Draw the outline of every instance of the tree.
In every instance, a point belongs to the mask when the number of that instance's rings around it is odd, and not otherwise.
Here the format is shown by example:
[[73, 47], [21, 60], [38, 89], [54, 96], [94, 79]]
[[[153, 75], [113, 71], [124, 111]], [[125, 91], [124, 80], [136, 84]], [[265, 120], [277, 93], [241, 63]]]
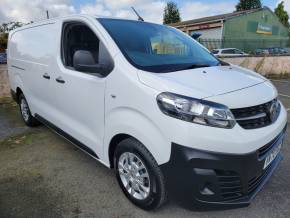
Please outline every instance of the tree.
[[24, 24], [20, 22], [11, 22], [7, 23], [4, 23], [0, 25], [0, 50], [3, 50], [7, 48], [8, 38], [8, 34], [10, 31], [15, 29], [15, 28], [23, 26]]
[[8, 39], [8, 33], [4, 33], [0, 34], [0, 53], [3, 49], [4, 51], [7, 47]]
[[169, 24], [179, 22], [181, 21], [179, 10], [176, 3], [172, 2], [168, 2], [164, 10], [163, 21], [164, 24]]
[[290, 27], [289, 20], [289, 16], [287, 12], [284, 7], [284, 1], [280, 2], [275, 10], [275, 14], [277, 15], [281, 22], [283, 24], [287, 27]]
[[243, 11], [247, 10], [256, 9], [262, 8], [262, 5], [261, 0], [240, 0], [238, 4], [236, 6], [236, 10], [239, 11]]

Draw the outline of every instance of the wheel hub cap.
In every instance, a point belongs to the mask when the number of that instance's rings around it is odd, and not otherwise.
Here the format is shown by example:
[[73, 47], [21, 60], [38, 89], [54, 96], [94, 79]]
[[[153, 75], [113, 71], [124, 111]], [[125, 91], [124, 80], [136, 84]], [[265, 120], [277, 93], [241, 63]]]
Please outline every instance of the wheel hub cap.
[[129, 152], [125, 152], [120, 156], [118, 164], [118, 171], [123, 185], [131, 196], [139, 200], [143, 200], [148, 197], [148, 196], [150, 192], [150, 180], [149, 176], [148, 171], [143, 162], [134, 154]]
[[25, 99], [21, 99], [20, 108], [21, 108], [21, 112], [22, 116], [25, 121], [28, 121], [29, 117], [29, 108], [27, 103]]

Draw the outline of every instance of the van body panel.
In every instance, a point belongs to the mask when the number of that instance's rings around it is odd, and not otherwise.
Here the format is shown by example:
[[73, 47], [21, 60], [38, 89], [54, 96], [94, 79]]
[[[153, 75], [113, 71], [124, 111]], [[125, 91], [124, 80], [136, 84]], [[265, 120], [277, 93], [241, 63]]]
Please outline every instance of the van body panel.
[[[287, 123], [287, 111], [283, 108], [277, 121], [271, 125], [263, 128], [254, 129], [249, 131], [244, 129], [237, 124], [235, 126], [232, 130], [212, 127], [208, 128], [207, 126], [200, 125], [182, 121], [177, 119], [164, 118], [159, 120], [159, 125], [163, 126], [164, 131], [166, 131], [167, 135], [171, 141], [180, 145], [199, 150], [215, 152], [218, 152], [226, 154], [246, 154], [254, 151], [262, 147], [268, 143], [276, 137], [283, 129]], [[176, 131], [176, 129], [180, 129], [183, 131]], [[176, 128], [169, 128], [173, 126]], [[264, 134], [266, 130], [267, 134]]]
[[[18, 79], [13, 88], [20, 87], [24, 93], [30, 106], [32, 113], [36, 112], [49, 119], [53, 118], [51, 112], [54, 111], [53, 104], [53, 89], [51, 89], [51, 82], [42, 78], [45, 73], [49, 73], [52, 78], [54, 76], [50, 66], [53, 64], [53, 58], [57, 51], [58, 43], [58, 32], [56, 24], [53, 21], [52, 23], [44, 24], [33, 27], [27, 27], [11, 33], [9, 44], [9, 57], [10, 57], [8, 69], [11, 75], [15, 74]], [[50, 35], [46, 33], [50, 31]]]
[[[62, 78], [65, 82], [64, 84], [58, 83], [54, 81], [53, 85], [53, 89], [57, 94], [54, 102], [56, 103], [53, 121], [58, 127], [65, 130], [69, 134], [73, 136], [83, 143], [95, 152], [102, 161], [103, 157], [103, 144], [105, 129], [104, 104], [107, 79], [85, 73], [78, 72], [74, 70], [64, 66], [60, 52], [58, 52], [56, 58], [54, 59], [53, 70], [56, 74], [56, 78], [58, 77]], [[106, 47], [110, 47], [111, 52], [116, 54], [116, 50], [108, 43], [106, 39], [96, 26], [98, 25], [96, 21], [83, 17], [70, 17], [58, 23], [59, 33], [61, 33], [64, 24], [70, 22], [79, 22], [90, 28], [99, 39]], [[61, 34], [59, 37], [59, 45], [58, 50], [61, 51]]]
[[92, 75], [84, 74], [71, 70], [62, 67], [60, 62], [58, 70], [56, 69], [58, 76], [61, 76], [65, 82], [64, 84], [54, 83], [54, 89], [58, 94], [55, 100], [57, 109], [54, 116], [54, 121], [56, 125], [62, 129], [65, 129], [69, 134], [74, 136], [89, 147], [94, 150], [96, 154], [100, 157], [102, 151], [104, 132], [104, 98], [105, 94], [106, 80]]
[[[235, 108], [240, 108], [253, 106], [262, 104], [266, 102], [270, 102], [272, 99], [277, 98], [278, 94], [277, 90], [276, 89], [269, 80], [265, 82], [247, 88], [224, 94], [220, 95], [218, 95], [206, 98], [208, 100], [221, 103], [222, 104], [226, 105], [230, 108], [234, 109]], [[239, 101], [236, 100], [238, 94], [239, 98]]]
[[218, 66], [216, 67], [200, 68], [187, 70], [168, 73], [151, 73], [139, 71], [140, 81], [157, 90], [164, 91], [170, 90], [170, 92], [188, 95], [190, 96], [195, 95], [193, 97], [200, 99], [212, 96], [219, 95], [226, 93], [231, 92], [253, 86], [260, 83], [264, 82], [266, 79], [247, 70], [242, 69], [234, 66]]
[[[127, 66], [125, 61], [120, 54], [115, 57], [115, 62], [116, 66], [124, 66], [118, 69], [118, 73], [112, 73], [107, 78], [108, 80], [106, 89], [105, 108], [106, 108], [105, 123], [106, 133], [104, 145], [104, 157], [108, 157], [109, 144], [111, 139], [118, 134], [125, 134], [133, 136], [142, 143], [146, 144], [146, 148], [150, 151], [159, 164], [165, 163], [169, 160], [171, 148], [170, 146], [170, 138], [167, 137], [166, 130], [161, 128], [160, 127], [158, 118], [161, 113], [156, 103], [156, 96], [159, 92], [140, 83], [137, 74], [137, 69], [133, 70], [131, 66]], [[150, 108], [150, 116], [148, 116], [148, 108]]]

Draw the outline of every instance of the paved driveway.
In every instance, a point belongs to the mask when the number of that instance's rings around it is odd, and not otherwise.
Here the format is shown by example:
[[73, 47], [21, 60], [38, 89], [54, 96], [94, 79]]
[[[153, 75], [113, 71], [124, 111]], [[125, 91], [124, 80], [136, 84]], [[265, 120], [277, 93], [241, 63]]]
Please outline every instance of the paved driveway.
[[[290, 211], [290, 133], [289, 129], [285, 145], [283, 149], [284, 159], [270, 180], [249, 207], [233, 210], [201, 212], [185, 210], [174, 202], [170, 202], [158, 211], [154, 212], [145, 212], [135, 207], [125, 198], [117, 184], [113, 172], [98, 163], [63, 139], [44, 127], [28, 128], [24, 126], [16, 104], [7, 99], [1, 98], [0, 103], [0, 217], [88, 217], [164, 217], [168, 218], [173, 217], [289, 217]], [[290, 94], [290, 85], [282, 81], [273, 82], [284, 95]], [[284, 105], [290, 108], [290, 98], [281, 95]]]

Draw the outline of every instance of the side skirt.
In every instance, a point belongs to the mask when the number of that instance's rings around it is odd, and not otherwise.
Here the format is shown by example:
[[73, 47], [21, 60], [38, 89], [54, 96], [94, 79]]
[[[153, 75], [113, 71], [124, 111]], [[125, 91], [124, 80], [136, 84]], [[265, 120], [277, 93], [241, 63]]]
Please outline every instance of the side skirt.
[[52, 123], [47, 120], [41, 116], [37, 114], [35, 114], [35, 118], [49, 128], [62, 137], [70, 142], [78, 148], [87, 154], [95, 159], [99, 160], [99, 158], [95, 152], [91, 149], [73, 137], [56, 126]]

